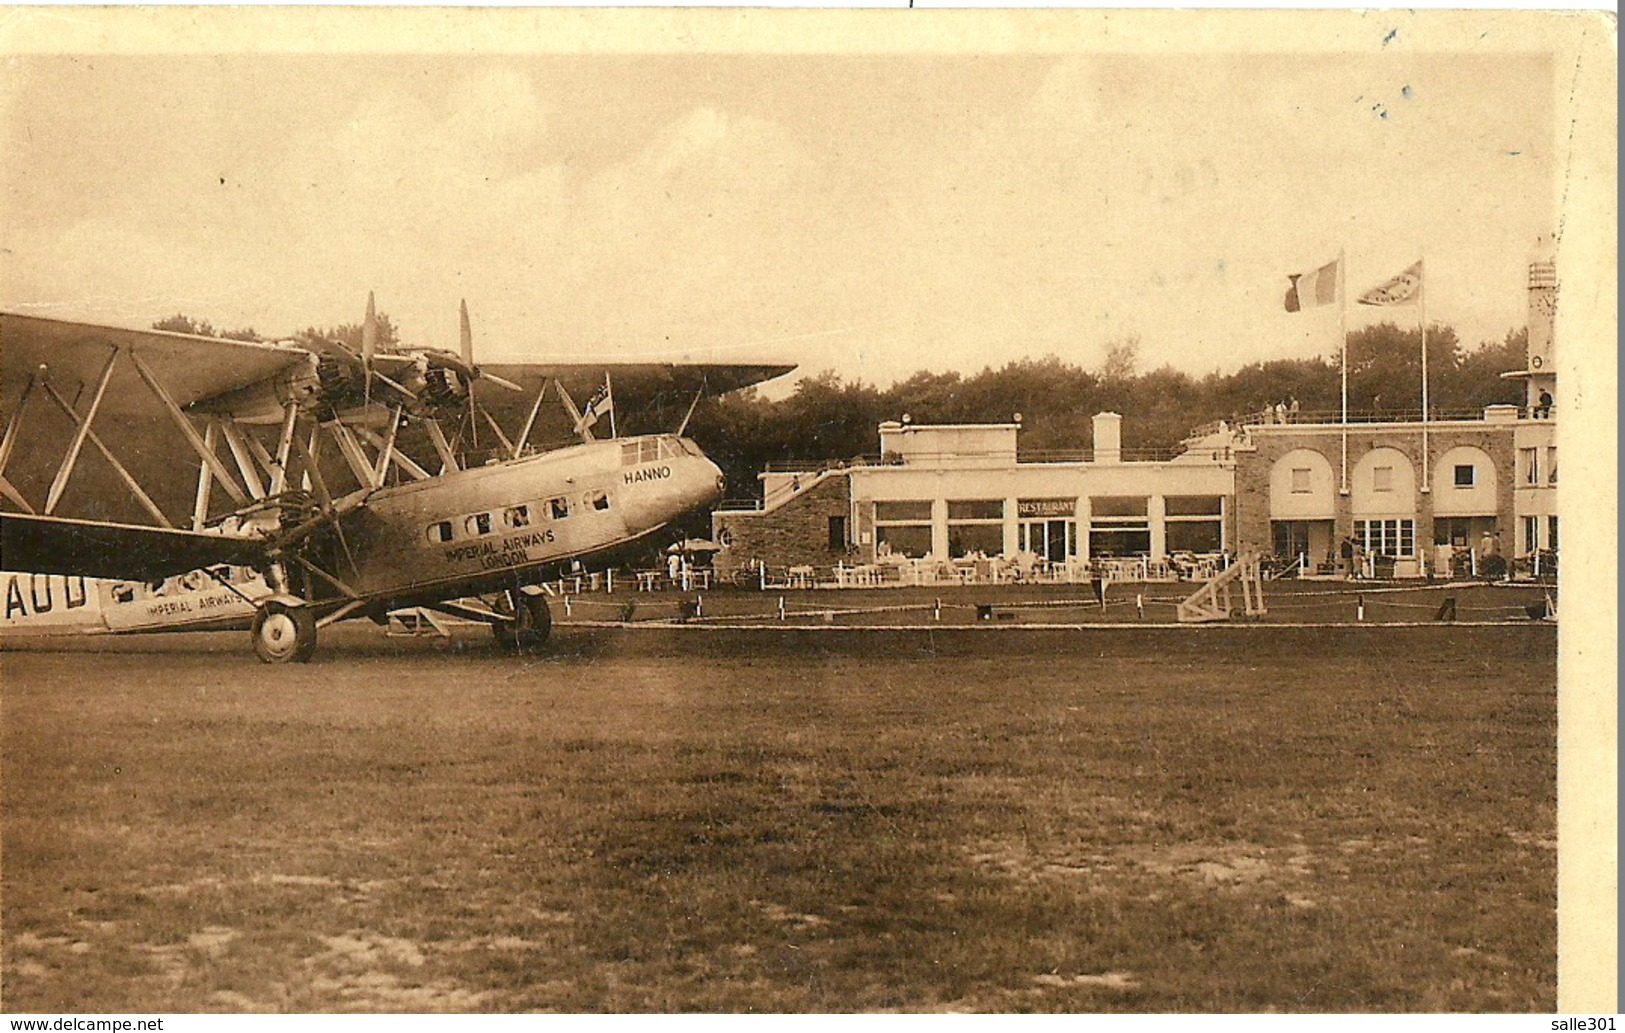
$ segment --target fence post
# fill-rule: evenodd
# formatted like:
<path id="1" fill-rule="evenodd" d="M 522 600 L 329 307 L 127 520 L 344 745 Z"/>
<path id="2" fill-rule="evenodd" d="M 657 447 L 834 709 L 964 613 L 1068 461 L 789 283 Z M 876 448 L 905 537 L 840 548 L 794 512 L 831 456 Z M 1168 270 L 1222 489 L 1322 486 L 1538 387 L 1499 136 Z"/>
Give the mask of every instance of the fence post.
<path id="1" fill-rule="evenodd" d="M 564 597 L 564 602 L 565 616 L 567 617 L 571 616 L 572 609 L 571 596 L 567 594 Z"/>
<path id="2" fill-rule="evenodd" d="M 613 567 L 605 571 L 605 590 L 606 594 L 613 594 Z"/>
<path id="3" fill-rule="evenodd" d="M 1143 593 L 1136 593 L 1136 604 L 1138 619 L 1143 620 L 1145 616 L 1144 601 Z"/>
<path id="4" fill-rule="evenodd" d="M 786 619 L 785 604 L 784 597 L 782 595 L 778 597 L 778 619 L 782 621 Z"/>
<path id="5" fill-rule="evenodd" d="M 695 616 L 698 618 L 703 616 L 703 596 L 696 593 L 695 602 Z"/>
<path id="6" fill-rule="evenodd" d="M 1362 622 L 1365 620 L 1365 607 L 1363 594 L 1357 596 L 1357 604 L 1356 617 L 1357 621 Z"/>
<path id="7" fill-rule="evenodd" d="M 937 621 L 941 621 L 941 602 L 940 597 L 934 600 L 934 608 L 933 619 Z"/>

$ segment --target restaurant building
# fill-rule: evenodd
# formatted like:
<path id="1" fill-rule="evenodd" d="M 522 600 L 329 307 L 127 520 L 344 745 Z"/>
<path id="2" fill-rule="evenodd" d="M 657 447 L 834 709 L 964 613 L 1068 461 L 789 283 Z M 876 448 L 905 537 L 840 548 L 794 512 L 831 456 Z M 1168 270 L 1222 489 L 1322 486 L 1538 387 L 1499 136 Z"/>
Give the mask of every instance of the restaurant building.
<path id="1" fill-rule="evenodd" d="M 842 563 L 872 564 L 886 557 L 936 561 L 1019 557 L 1053 571 L 1063 567 L 1085 572 L 1093 558 L 1131 558 L 1162 562 L 1176 554 L 1218 556 L 1231 549 L 1233 534 L 1227 501 L 1234 491 L 1233 461 L 1224 450 L 1187 449 L 1166 457 L 1127 453 L 1121 447 L 1121 415 L 1103 412 L 1094 417 L 1094 449 L 1063 453 L 1023 453 L 1019 447 L 1020 423 L 980 425 L 918 425 L 892 421 L 879 425 L 880 455 L 871 460 L 820 468 L 772 469 L 761 475 L 764 501 L 753 507 L 724 508 L 713 515 L 713 533 L 726 547 L 718 566 L 818 566 Z"/>
<path id="2" fill-rule="evenodd" d="M 713 514 L 713 535 L 723 546 L 718 569 L 827 569 L 894 561 L 943 564 L 989 559 L 1074 578 L 1110 562 L 1115 576 L 1167 577 L 1204 570 L 1238 552 L 1257 551 L 1304 575 L 1404 577 L 1470 575 L 1508 563 L 1516 574 L 1553 570 L 1558 542 L 1554 319 L 1558 286 L 1553 261 L 1538 257 L 1530 266 L 1527 363 L 1503 376 L 1525 382 L 1524 404 L 1395 419 L 1363 414 L 1304 414 L 1275 409 L 1199 428 L 1172 454 L 1132 453 L 1121 448 L 1123 415 L 1102 412 L 1093 418 L 1093 449 L 1033 454 L 1020 448 L 1021 423 L 928 426 L 893 420 L 880 425 L 878 456 L 844 463 L 778 465 L 761 474 L 763 500 L 728 504 Z"/>

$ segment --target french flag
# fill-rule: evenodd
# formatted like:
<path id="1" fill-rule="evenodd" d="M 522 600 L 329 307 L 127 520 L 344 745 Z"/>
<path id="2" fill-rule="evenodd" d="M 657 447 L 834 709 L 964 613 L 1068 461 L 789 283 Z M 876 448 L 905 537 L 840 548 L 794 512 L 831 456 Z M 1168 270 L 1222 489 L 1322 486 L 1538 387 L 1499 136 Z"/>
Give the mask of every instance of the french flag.
<path id="1" fill-rule="evenodd" d="M 1291 285 L 1284 299 L 1285 310 L 1290 313 L 1309 308 L 1333 304 L 1338 299 L 1338 262 L 1334 261 L 1307 273 L 1288 275 Z"/>

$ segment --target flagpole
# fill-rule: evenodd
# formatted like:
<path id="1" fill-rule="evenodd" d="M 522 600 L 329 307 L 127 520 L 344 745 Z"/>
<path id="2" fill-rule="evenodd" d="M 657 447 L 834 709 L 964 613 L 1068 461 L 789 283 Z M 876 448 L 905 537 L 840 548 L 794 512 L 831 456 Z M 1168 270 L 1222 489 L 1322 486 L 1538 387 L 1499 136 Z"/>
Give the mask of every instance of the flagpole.
<path id="1" fill-rule="evenodd" d="M 610 373 L 606 369 L 606 399 L 609 403 L 609 412 L 611 427 L 611 438 L 617 438 L 618 434 L 616 426 L 615 408 L 614 410 Z"/>
<path id="2" fill-rule="evenodd" d="M 1349 492 L 1348 467 L 1348 351 L 1346 320 L 1347 305 L 1346 286 L 1346 265 L 1345 248 L 1340 247 L 1338 265 L 1339 323 L 1341 367 L 1341 479 L 1340 493 L 1346 496 Z"/>
<path id="3" fill-rule="evenodd" d="M 1427 338 L 1425 257 L 1418 262 L 1420 279 L 1418 303 L 1421 345 L 1421 388 L 1422 422 L 1421 450 L 1422 481 L 1421 492 L 1430 492 L 1431 484 L 1429 470 L 1429 425 L 1430 418 Z"/>

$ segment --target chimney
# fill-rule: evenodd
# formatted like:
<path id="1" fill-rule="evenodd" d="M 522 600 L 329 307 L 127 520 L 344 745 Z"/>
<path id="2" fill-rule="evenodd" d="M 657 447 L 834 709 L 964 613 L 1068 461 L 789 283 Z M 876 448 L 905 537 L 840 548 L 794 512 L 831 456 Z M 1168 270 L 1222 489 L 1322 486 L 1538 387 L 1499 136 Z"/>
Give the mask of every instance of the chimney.
<path id="1" fill-rule="evenodd" d="M 1102 412 L 1093 416 L 1093 460 L 1098 463 L 1121 463 L 1121 415 L 1110 412 Z"/>

